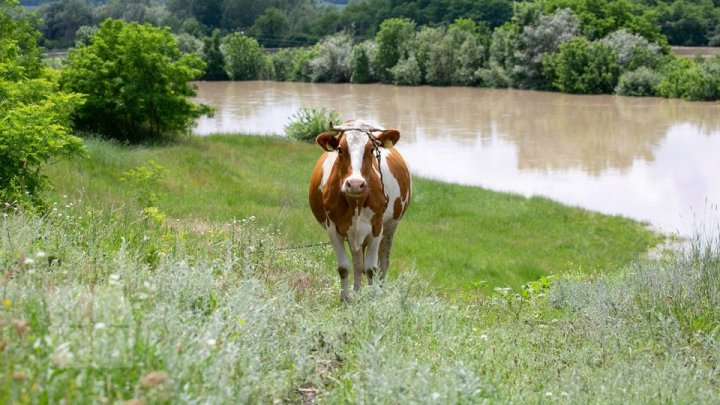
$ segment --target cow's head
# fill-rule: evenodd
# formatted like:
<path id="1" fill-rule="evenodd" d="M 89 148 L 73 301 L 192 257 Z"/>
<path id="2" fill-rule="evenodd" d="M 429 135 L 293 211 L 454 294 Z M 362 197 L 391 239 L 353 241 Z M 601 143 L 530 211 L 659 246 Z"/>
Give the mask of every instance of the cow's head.
<path id="1" fill-rule="evenodd" d="M 331 132 L 322 133 L 315 140 L 324 150 L 338 154 L 335 164 L 336 169 L 340 177 L 341 185 L 341 190 L 349 199 L 361 199 L 366 197 L 373 187 L 381 187 L 379 171 L 374 152 L 376 148 L 391 148 L 398 142 L 400 135 L 398 131 L 394 129 L 385 130 L 377 128 L 363 121 L 355 120 L 333 128 L 341 133 L 336 136 Z"/>

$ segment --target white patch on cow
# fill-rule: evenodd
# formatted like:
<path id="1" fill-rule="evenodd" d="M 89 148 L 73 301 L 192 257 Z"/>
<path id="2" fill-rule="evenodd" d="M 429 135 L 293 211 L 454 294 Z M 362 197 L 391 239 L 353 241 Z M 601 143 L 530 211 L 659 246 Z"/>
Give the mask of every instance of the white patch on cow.
<path id="1" fill-rule="evenodd" d="M 351 169 L 351 173 L 346 180 L 359 180 L 363 179 L 361 170 L 362 170 L 363 159 L 365 151 L 365 146 L 369 140 L 367 133 L 352 130 L 352 131 L 345 132 L 345 137 L 348 147 L 348 152 L 350 157 Z M 341 191 L 346 192 L 346 183 L 344 180 Z"/>
<path id="2" fill-rule="evenodd" d="M 338 157 L 338 152 L 328 152 L 326 157 L 323 163 L 322 170 L 322 178 L 320 184 L 319 189 L 322 190 L 327 182 L 330 175 L 332 169 Z"/>
<path id="3" fill-rule="evenodd" d="M 372 237 L 372 226 L 371 221 L 374 213 L 370 207 L 365 207 L 355 212 L 352 218 L 352 222 L 349 228 L 347 236 L 349 246 L 352 252 L 358 252 L 362 247 L 363 242 L 369 237 Z"/>

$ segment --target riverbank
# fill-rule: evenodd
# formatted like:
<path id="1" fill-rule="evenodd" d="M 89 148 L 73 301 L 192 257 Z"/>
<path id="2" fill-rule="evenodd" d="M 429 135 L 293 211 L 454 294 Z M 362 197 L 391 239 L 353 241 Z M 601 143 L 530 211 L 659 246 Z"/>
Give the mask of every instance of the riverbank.
<path id="1" fill-rule="evenodd" d="M 493 192 L 480 188 L 448 184 L 416 177 L 414 181 L 414 195 L 409 212 L 399 227 L 392 256 L 390 277 L 395 278 L 404 269 L 412 269 L 439 291 L 455 295 L 470 294 L 479 289 L 484 295 L 497 287 L 519 288 L 523 284 L 548 275 L 580 270 L 586 273 L 611 272 L 640 256 L 662 239 L 638 222 L 564 206 L 543 198 L 526 198 L 510 194 Z M 225 135 L 186 139 L 172 146 L 131 148 L 95 140 L 88 141 L 90 157 L 54 165 L 48 172 L 58 194 L 81 199 L 92 206 L 105 209 L 123 207 L 140 211 L 143 207 L 140 201 L 154 194 L 155 204 L 170 224 L 177 223 L 199 232 L 230 221 L 254 217 L 260 226 L 278 234 L 278 241 L 284 248 L 326 241 L 327 237 L 312 218 L 306 202 L 307 183 L 313 164 L 321 152 L 317 146 L 275 137 Z M 134 181 L 125 172 L 142 166 L 149 167 L 149 162 L 155 162 L 167 171 L 155 182 Z M 331 249 L 315 248 L 314 255 L 325 263 L 328 272 L 334 273 Z"/>

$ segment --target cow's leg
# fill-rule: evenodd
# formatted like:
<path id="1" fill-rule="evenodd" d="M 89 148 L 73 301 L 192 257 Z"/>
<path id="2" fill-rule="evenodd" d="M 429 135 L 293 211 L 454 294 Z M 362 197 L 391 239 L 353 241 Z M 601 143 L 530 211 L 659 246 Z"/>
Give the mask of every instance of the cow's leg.
<path id="1" fill-rule="evenodd" d="M 356 293 L 360 289 L 362 280 L 363 266 L 364 256 L 362 247 L 358 247 L 357 249 L 351 249 L 352 258 L 353 262 L 354 276 L 354 284 L 353 289 Z"/>
<path id="2" fill-rule="evenodd" d="M 346 252 L 343 238 L 338 234 L 334 226 L 329 226 L 327 231 L 336 256 L 337 269 L 341 279 L 341 300 L 346 302 L 349 298 L 348 279 L 349 274 L 350 262 Z"/>
<path id="3" fill-rule="evenodd" d="M 380 278 L 380 282 L 381 286 L 384 285 L 386 279 L 387 269 L 389 265 L 389 257 L 397 224 L 398 223 L 392 223 L 390 224 L 386 224 L 384 228 L 384 232 L 380 242 L 378 259 L 379 259 Z"/>
<path id="4" fill-rule="evenodd" d="M 373 277 L 378 268 L 378 254 L 380 243 L 381 245 L 382 235 L 377 237 L 370 237 L 370 238 L 365 255 L 364 266 L 364 270 L 368 277 L 368 284 L 371 285 L 373 284 Z"/>

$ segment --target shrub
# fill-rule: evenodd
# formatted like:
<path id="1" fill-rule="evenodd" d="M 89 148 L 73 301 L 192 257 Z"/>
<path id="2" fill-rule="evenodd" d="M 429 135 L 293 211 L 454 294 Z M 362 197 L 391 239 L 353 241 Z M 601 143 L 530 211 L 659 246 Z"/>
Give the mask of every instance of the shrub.
<path id="1" fill-rule="evenodd" d="M 536 89 L 545 87 L 546 81 L 543 75 L 543 57 L 558 50 L 560 44 L 579 34 L 580 29 L 578 17 L 570 9 L 562 9 L 549 16 L 541 16 L 535 24 L 524 28 L 523 32 L 519 36 L 519 50 L 515 55 L 515 63 L 513 69 L 513 74 L 516 78 L 519 87 Z"/>
<path id="2" fill-rule="evenodd" d="M 578 37 L 561 44 L 559 52 L 546 56 L 544 60 L 544 74 L 551 82 L 553 87 L 563 92 L 583 94 L 590 94 L 611 93 L 617 84 L 620 69 L 615 59 L 615 55 L 610 47 L 599 41 L 590 42 L 584 37 Z"/>
<path id="3" fill-rule="evenodd" d="M 394 84 L 399 85 L 408 85 L 413 86 L 421 83 L 421 71 L 418 62 L 414 55 L 411 55 L 407 58 L 401 59 L 390 71 L 392 75 Z"/>
<path id="4" fill-rule="evenodd" d="M 214 30 L 211 35 L 203 39 L 202 55 L 206 65 L 205 73 L 202 79 L 209 80 L 227 80 L 228 76 L 225 70 L 225 62 L 221 47 L 221 36 L 219 30 Z"/>
<path id="5" fill-rule="evenodd" d="M 367 43 L 356 44 L 352 51 L 350 64 L 351 68 L 351 76 L 350 81 L 353 83 L 368 83 L 374 80 L 370 62 L 371 60 L 370 54 L 371 50 L 371 43 L 365 42 Z"/>
<path id="6" fill-rule="evenodd" d="M 118 20 L 106 20 L 92 38 L 89 45 L 82 45 L 70 51 L 66 68 L 62 71 L 61 82 L 63 89 L 86 94 L 86 101 L 74 117 L 77 129 L 96 132 L 109 137 L 136 142 L 153 139 L 166 135 L 186 132 L 193 124 L 197 117 L 210 112 L 210 107 L 194 105 L 189 98 L 197 93 L 187 82 L 200 76 L 204 67 L 202 60 L 196 55 L 181 55 L 176 41 L 168 29 L 160 29 L 147 24 L 128 23 Z"/>
<path id="7" fill-rule="evenodd" d="M 491 61 L 486 68 L 481 68 L 476 71 L 476 75 L 480 82 L 481 86 L 487 87 L 504 88 L 512 86 L 512 79 L 504 67 L 495 61 Z"/>
<path id="8" fill-rule="evenodd" d="M 257 80 L 261 70 L 264 56 L 261 48 L 259 44 L 256 40 L 241 33 L 234 33 L 227 36 L 221 46 L 221 48 L 225 61 L 225 69 L 229 77 L 233 80 Z"/>
<path id="9" fill-rule="evenodd" d="M 383 82 L 387 83 L 392 81 L 392 74 L 389 70 L 396 65 L 403 57 L 407 57 L 408 48 L 416 26 L 414 22 L 408 19 L 392 18 L 382 22 L 375 40 L 377 47 L 373 62 L 377 76 Z"/>
<path id="10" fill-rule="evenodd" d="M 618 84 L 615 89 L 615 94 L 626 96 L 653 96 L 657 94 L 657 88 L 662 76 L 657 72 L 646 67 L 641 67 L 632 71 L 626 72 L 620 76 Z"/>
<path id="11" fill-rule="evenodd" d="M 659 64 L 661 57 L 661 48 L 658 44 L 652 43 L 640 35 L 621 29 L 610 34 L 601 40 L 602 42 L 610 47 L 616 55 L 617 62 L 623 70 L 633 70 L 643 66 L 654 68 Z"/>
<path id="12" fill-rule="evenodd" d="M 287 136 L 294 139 L 303 141 L 312 142 L 322 132 L 329 130 L 333 124 L 339 122 L 339 114 L 335 111 L 326 109 L 322 107 L 318 108 L 312 107 L 303 107 L 292 116 L 291 120 L 284 128 Z"/>
<path id="13" fill-rule="evenodd" d="M 346 82 L 350 80 L 351 72 L 351 68 L 350 64 L 353 47 L 353 38 L 344 32 L 323 38 L 317 46 L 317 55 L 309 61 L 310 75 L 313 82 Z"/>
<path id="14" fill-rule="evenodd" d="M 717 76 L 712 64 L 707 65 L 701 61 L 696 62 L 688 59 L 674 57 L 668 64 L 663 67 L 662 78 L 658 86 L 658 95 L 670 98 L 681 98 L 694 101 L 705 100 L 714 100 L 718 98 L 718 92 L 720 88 L 720 78 Z"/>
<path id="15" fill-rule="evenodd" d="M 0 0 L 0 204 L 37 205 L 43 204 L 40 193 L 47 185 L 47 181 L 40 168 L 46 163 L 64 156 L 80 153 L 83 149 L 82 141 L 71 133 L 70 116 L 81 102 L 80 95 L 58 92 L 48 72 L 40 70 L 41 63 L 36 41 L 38 36 L 37 21 L 27 16 L 21 16 L 22 10 L 14 1 Z"/>

